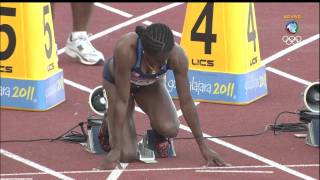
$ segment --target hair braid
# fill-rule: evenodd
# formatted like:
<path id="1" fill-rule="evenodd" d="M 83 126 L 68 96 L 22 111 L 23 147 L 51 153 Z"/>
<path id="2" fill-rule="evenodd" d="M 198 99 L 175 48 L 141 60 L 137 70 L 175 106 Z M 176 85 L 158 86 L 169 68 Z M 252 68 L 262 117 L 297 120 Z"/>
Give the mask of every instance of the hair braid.
<path id="1" fill-rule="evenodd" d="M 167 25 L 160 23 L 156 23 L 152 24 L 146 28 L 139 26 L 136 27 L 136 32 L 141 39 L 143 47 L 144 47 L 145 51 L 146 51 L 151 54 L 156 54 L 166 52 L 168 52 L 173 48 L 174 44 L 174 40 L 173 35 L 171 30 Z"/>

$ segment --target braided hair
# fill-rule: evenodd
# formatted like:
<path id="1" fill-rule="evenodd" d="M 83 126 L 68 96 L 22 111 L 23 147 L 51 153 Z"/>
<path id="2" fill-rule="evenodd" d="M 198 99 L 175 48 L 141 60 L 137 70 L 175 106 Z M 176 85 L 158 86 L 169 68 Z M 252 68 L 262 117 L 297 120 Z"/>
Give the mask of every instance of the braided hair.
<path id="1" fill-rule="evenodd" d="M 166 53 L 170 51 L 173 48 L 174 44 L 174 39 L 173 34 L 171 30 L 167 25 L 160 23 L 155 23 L 153 24 L 152 24 L 146 28 L 142 26 L 137 26 L 135 30 L 135 31 L 141 39 L 142 45 L 145 51 L 149 53 L 151 55 L 155 55 L 161 53 Z"/>

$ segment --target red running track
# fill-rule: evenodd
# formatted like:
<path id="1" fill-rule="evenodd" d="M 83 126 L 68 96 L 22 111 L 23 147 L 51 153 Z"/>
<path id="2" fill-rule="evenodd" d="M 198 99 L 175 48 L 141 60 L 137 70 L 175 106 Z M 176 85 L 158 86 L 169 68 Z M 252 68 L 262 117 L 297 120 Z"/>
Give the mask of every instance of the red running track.
<path id="1" fill-rule="evenodd" d="M 293 133 L 285 133 L 275 136 L 269 131 L 263 135 L 252 137 L 228 138 L 220 139 L 226 142 L 222 145 L 208 140 L 209 146 L 223 156 L 234 167 L 227 169 L 216 169 L 212 172 L 201 172 L 195 171 L 195 167 L 201 167 L 205 163 L 194 140 L 175 140 L 177 158 L 159 159 L 157 164 L 146 164 L 139 162 L 130 163 L 123 172 L 93 172 L 92 169 L 98 166 L 104 156 L 88 154 L 80 145 L 57 141 L 53 142 L 11 143 L 1 143 L 1 149 L 36 163 L 42 166 L 41 170 L 8 157 L 1 153 L 1 178 L 57 179 L 56 175 L 63 175 L 76 179 L 106 179 L 110 177 L 121 179 L 222 179 L 226 180 L 237 179 L 255 180 L 260 179 L 299 179 L 295 172 L 319 180 L 319 149 L 306 145 L 303 139 L 294 138 Z M 306 86 L 302 83 L 267 70 L 268 95 L 254 103 L 244 106 L 240 106 L 204 103 L 200 103 L 197 107 L 204 132 L 211 135 L 244 134 L 259 132 L 268 124 L 272 124 L 277 114 L 286 110 L 295 111 L 302 106 L 302 100 L 301 93 Z M 91 112 L 87 102 L 89 93 L 69 85 L 65 84 L 66 101 L 60 105 L 47 112 L 31 112 L 8 110 L 1 109 L 1 140 L 18 139 L 51 138 L 56 137 L 78 123 L 85 120 Z M 319 6 L 311 3 L 256 3 L 255 7 L 260 43 L 260 49 L 262 60 L 288 47 L 281 41 L 281 37 L 286 34 L 284 30 L 285 19 L 284 15 L 298 14 L 302 17 L 299 22 L 301 29 L 300 34 L 304 40 L 319 33 Z M 267 68 L 275 68 L 309 82 L 319 81 L 319 40 L 316 40 L 267 64 Z M 113 45 L 122 34 L 132 31 L 136 25 L 142 24 L 144 20 L 164 22 L 178 32 L 182 32 L 186 3 L 132 24 L 92 41 L 95 47 L 103 52 L 107 58 L 112 56 Z M 92 89 L 101 83 L 102 66 L 85 66 L 62 53 L 59 57 L 59 65 L 64 71 L 64 78 Z M 72 26 L 71 11 L 68 3 L 61 3 L 56 6 L 55 29 L 55 36 L 59 49 L 63 48 Z M 128 18 L 95 6 L 89 26 L 89 31 L 95 34 L 128 20 Z M 131 14 L 133 18 L 169 4 L 170 3 L 103 3 Z M 142 134 L 150 127 L 146 115 L 136 112 L 137 133 Z M 298 117 L 289 115 L 281 118 L 280 122 L 299 122 Z M 189 132 L 181 129 L 178 137 L 191 136 Z M 43 173 L 45 167 L 58 172 L 51 174 Z M 248 151 L 241 153 L 234 150 L 236 146 Z M 271 164 L 278 167 L 270 167 L 265 160 L 270 160 Z M 181 117 L 181 124 L 186 125 L 185 120 Z M 226 147 L 228 143 L 235 146 L 234 148 Z M 179 110 L 178 101 L 174 102 Z M 176 36 L 177 43 L 181 40 Z"/>

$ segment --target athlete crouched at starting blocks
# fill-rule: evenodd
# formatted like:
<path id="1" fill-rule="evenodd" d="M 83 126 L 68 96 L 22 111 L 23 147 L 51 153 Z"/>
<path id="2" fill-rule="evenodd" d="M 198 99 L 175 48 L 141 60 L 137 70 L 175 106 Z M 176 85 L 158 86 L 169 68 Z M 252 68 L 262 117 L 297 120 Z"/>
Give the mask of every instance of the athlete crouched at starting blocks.
<path id="1" fill-rule="evenodd" d="M 113 168 L 120 162 L 129 162 L 137 159 L 137 141 L 134 120 L 135 103 L 149 116 L 151 126 L 157 137 L 155 141 L 156 152 L 162 157 L 167 157 L 165 148 L 168 148 L 169 138 L 173 138 L 177 136 L 179 128 L 179 120 L 177 116 L 175 106 L 166 88 L 164 76 L 168 69 L 173 70 L 176 82 L 180 103 L 184 118 L 191 129 L 202 155 L 208 164 L 214 163 L 220 166 L 228 165 L 216 152 L 209 148 L 202 133 L 197 112 L 189 89 L 188 70 L 188 61 L 186 55 L 181 47 L 175 43 L 171 29 L 167 25 L 159 23 L 154 23 L 147 27 L 137 26 L 135 31 L 124 35 L 119 39 L 115 46 L 113 58 L 105 62 L 103 73 L 103 87 L 106 92 L 108 102 L 107 115 L 102 127 L 109 136 L 109 142 L 105 142 L 105 145 L 109 143 L 111 148 L 103 162 L 97 169 L 108 169 Z"/>

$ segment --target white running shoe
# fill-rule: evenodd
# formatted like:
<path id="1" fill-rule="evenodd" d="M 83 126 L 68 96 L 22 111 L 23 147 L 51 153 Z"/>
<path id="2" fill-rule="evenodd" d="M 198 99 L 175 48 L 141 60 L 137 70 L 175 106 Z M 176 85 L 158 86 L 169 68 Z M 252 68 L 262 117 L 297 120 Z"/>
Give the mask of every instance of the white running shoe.
<path id="1" fill-rule="evenodd" d="M 80 60 L 80 62 L 86 65 L 94 65 L 99 63 L 100 62 L 105 60 L 103 54 L 99 51 L 94 48 L 89 39 L 86 31 L 78 31 L 76 32 L 72 32 L 68 38 L 66 45 L 66 49 L 65 50 L 66 54 L 74 58 L 78 57 Z"/>

